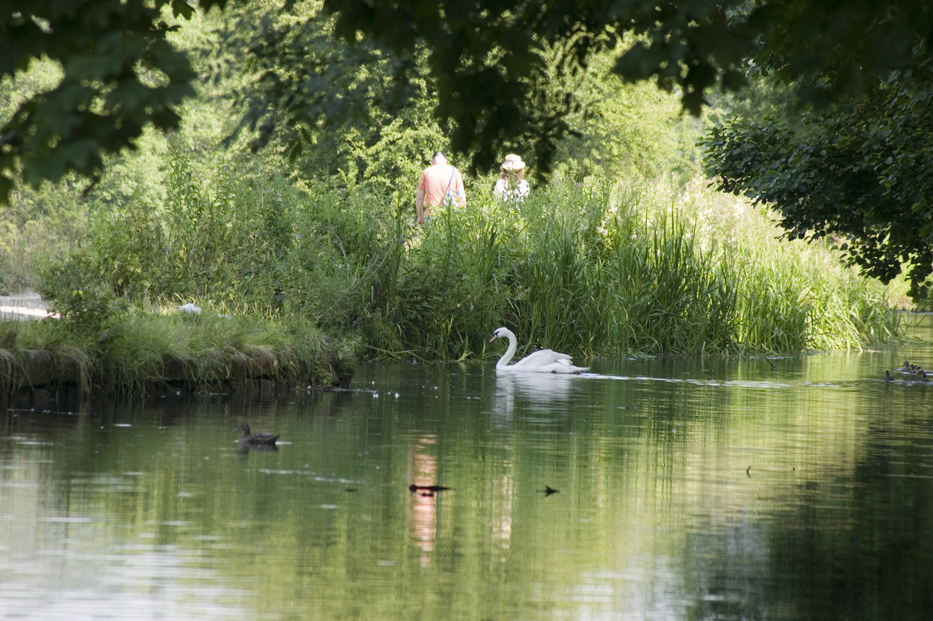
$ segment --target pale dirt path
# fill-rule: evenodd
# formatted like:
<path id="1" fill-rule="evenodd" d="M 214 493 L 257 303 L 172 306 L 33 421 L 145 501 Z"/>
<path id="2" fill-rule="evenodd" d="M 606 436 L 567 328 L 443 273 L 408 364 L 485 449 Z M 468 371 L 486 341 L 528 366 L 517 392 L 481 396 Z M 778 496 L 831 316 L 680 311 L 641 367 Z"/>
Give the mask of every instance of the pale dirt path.
<path id="1" fill-rule="evenodd" d="M 48 304 L 42 300 L 41 296 L 34 292 L 23 292 L 19 294 L 8 296 L 0 296 L 0 321 L 37 319 L 46 317 L 52 315 L 48 310 Z"/>

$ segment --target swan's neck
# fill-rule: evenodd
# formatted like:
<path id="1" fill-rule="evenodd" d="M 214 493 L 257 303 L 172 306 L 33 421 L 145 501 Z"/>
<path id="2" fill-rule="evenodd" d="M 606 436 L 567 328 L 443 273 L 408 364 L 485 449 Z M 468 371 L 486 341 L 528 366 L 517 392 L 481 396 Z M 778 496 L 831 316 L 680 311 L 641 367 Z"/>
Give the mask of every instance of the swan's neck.
<path id="1" fill-rule="evenodd" d="M 515 353 L 517 345 L 513 335 L 507 332 L 503 336 L 508 339 L 509 343 L 508 349 L 506 351 L 502 356 L 496 365 L 496 369 L 505 369 Z"/>

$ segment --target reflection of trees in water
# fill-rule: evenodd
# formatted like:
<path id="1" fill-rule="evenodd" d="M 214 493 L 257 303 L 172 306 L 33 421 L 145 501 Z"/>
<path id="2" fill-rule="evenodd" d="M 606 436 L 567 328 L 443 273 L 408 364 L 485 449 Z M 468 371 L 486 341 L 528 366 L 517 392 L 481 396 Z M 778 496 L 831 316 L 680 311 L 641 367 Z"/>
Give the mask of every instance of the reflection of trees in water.
<path id="1" fill-rule="evenodd" d="M 797 609 L 814 618 L 927 619 L 933 609 L 933 463 L 929 458 L 933 447 L 933 420 L 907 418 L 897 426 L 878 425 L 870 430 L 865 455 L 852 470 L 830 468 L 799 484 L 797 503 L 772 530 L 770 542 L 772 578 L 769 601 L 793 600 Z"/>
<path id="2" fill-rule="evenodd" d="M 688 594 L 692 594 L 693 619 L 748 619 L 793 618 L 784 616 L 785 611 L 775 614 L 782 607 L 779 601 L 770 606 L 764 601 L 763 588 L 768 579 L 769 548 L 767 527 L 756 518 L 743 518 L 738 516 L 724 524 L 708 523 L 687 534 L 687 541 L 683 548 L 685 555 L 682 565 Z"/>
<path id="3" fill-rule="evenodd" d="M 353 405 L 354 393 L 347 391 L 330 391 L 332 392 L 323 393 L 321 397 L 324 408 L 328 416 L 337 417 L 344 414 L 350 414 L 353 410 Z"/>
<path id="4" fill-rule="evenodd" d="M 261 452 L 278 452 L 279 448 L 275 445 L 261 445 L 241 444 L 238 450 L 238 454 L 242 457 L 249 456 L 250 451 Z"/>
<path id="5" fill-rule="evenodd" d="M 933 420 L 907 419 L 895 426 L 880 425 L 870 430 L 864 453 L 852 469 L 849 464 L 827 465 L 801 473 L 791 470 L 782 474 L 792 489 L 769 514 L 738 516 L 724 524 L 698 524 L 689 536 L 682 565 L 694 597 L 694 618 L 789 619 L 928 619 L 933 608 L 933 486 Z"/>

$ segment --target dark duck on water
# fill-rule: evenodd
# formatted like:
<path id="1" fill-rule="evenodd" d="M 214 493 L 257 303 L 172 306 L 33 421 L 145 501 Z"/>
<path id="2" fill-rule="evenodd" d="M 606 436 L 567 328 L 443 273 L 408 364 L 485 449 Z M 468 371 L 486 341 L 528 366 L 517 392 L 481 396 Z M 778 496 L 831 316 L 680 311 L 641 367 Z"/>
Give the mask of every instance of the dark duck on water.
<path id="1" fill-rule="evenodd" d="M 251 433 L 249 425 L 244 422 L 237 427 L 235 431 L 241 431 L 242 435 L 237 440 L 241 445 L 262 447 L 274 446 L 279 436 L 278 434 L 258 433 Z"/>

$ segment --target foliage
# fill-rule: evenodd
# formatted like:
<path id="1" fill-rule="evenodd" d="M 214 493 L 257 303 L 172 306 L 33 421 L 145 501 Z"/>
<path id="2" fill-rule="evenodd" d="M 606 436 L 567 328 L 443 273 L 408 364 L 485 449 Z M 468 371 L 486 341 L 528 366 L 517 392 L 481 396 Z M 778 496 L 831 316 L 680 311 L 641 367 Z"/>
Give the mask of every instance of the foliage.
<path id="1" fill-rule="evenodd" d="M 79 192 L 72 183 L 64 183 L 50 186 L 40 193 L 25 188 L 12 192 L 9 204 L 0 206 L 0 277 L 13 293 L 35 287 L 39 264 L 45 259 L 56 256 L 66 248 L 72 247 L 85 233 L 86 214 L 77 196 Z"/>
<path id="2" fill-rule="evenodd" d="M 333 19 L 322 12 L 317 2 L 304 2 L 285 9 L 277 3 L 228 9 L 216 42 L 208 49 L 217 90 L 236 98 L 240 121 L 226 141 L 230 146 L 247 137 L 254 152 L 267 146 L 287 157 L 292 176 L 298 179 L 338 179 L 346 185 L 366 184 L 378 193 L 389 192 L 404 199 L 414 196 L 414 184 L 435 149 L 446 150 L 458 123 L 438 122 L 433 113 L 438 90 L 421 47 L 411 56 L 395 57 L 364 41 L 351 44 L 333 36 Z M 652 175 L 673 169 L 689 175 L 696 159 L 694 145 L 700 134 L 694 123 L 681 115 L 677 99 L 647 85 L 628 85 L 610 74 L 615 55 L 607 52 L 592 55 L 587 69 L 572 75 L 561 67 L 559 48 L 547 49 L 547 74 L 542 78 L 533 107 L 545 114 L 561 118 L 568 128 L 567 137 L 554 143 L 559 163 L 580 178 L 596 172 L 611 177 L 632 173 Z M 531 140 L 510 143 L 507 150 L 521 153 L 534 172 L 537 145 Z M 568 107 L 565 92 L 575 91 L 578 105 Z"/>
<path id="3" fill-rule="evenodd" d="M 367 100 L 384 112 L 403 105 L 402 124 L 419 125 L 427 102 L 437 99 L 433 111 L 454 151 L 471 157 L 473 171 L 491 170 L 503 152 L 523 144 L 541 176 L 551 170 L 561 139 L 577 131 L 566 120 L 581 109 L 580 92 L 549 78 L 571 76 L 584 69 L 595 54 L 624 47 L 613 70 L 628 81 L 654 77 L 665 88 L 676 87 L 685 108 L 697 115 L 714 86 L 733 91 L 743 85 L 748 61 L 788 81 L 800 80 L 799 97 L 820 103 L 844 93 L 859 93 L 891 69 L 910 68 L 927 57 L 925 42 L 933 15 L 920 0 L 835 3 L 811 0 L 657 2 L 640 0 L 607 6 L 566 1 L 544 5 L 531 1 L 442 3 L 430 5 L 403 0 L 324 0 L 323 7 L 334 16 L 333 29 L 349 45 L 338 45 L 322 35 L 332 28 L 313 3 L 287 2 L 281 7 L 288 15 L 242 39 L 243 60 L 254 61 L 263 96 L 243 95 L 251 106 L 246 125 L 259 128 L 261 140 L 283 125 L 303 136 L 291 146 L 313 149 L 323 125 L 367 117 Z M 61 81 L 19 103 L 0 131 L 0 199 L 6 200 L 19 174 L 29 184 L 61 179 L 70 171 L 93 176 L 101 172 L 104 154 L 132 148 L 147 123 L 166 130 L 179 127 L 178 105 L 195 94 L 190 58 L 170 44 L 169 9 L 176 17 L 191 18 L 197 8 L 226 7 L 228 0 L 158 0 L 144 4 L 109 0 L 85 0 L 81 2 L 16 0 L 0 20 L 0 79 L 16 80 L 36 60 L 45 58 L 61 67 Z M 365 150 L 388 149 L 395 154 L 412 154 L 411 144 L 394 145 L 409 133 L 395 127 L 384 134 L 365 132 L 357 143 Z M 392 179 L 395 169 L 374 173 L 373 177 Z M 253 14 L 252 4 L 236 15 Z M 309 68 L 300 62 L 309 51 Z M 288 103 L 275 110 L 270 103 Z"/>
<path id="4" fill-rule="evenodd" d="M 489 170 L 502 146 L 523 140 L 535 145 L 540 171 L 548 171 L 556 150 L 555 141 L 569 130 L 561 115 L 543 113 L 535 104 L 547 73 L 547 48 L 563 50 L 557 62 L 571 72 L 585 65 L 592 52 L 615 47 L 630 33 L 640 40 L 621 55 L 614 69 L 629 81 L 654 77 L 663 88 L 678 87 L 684 107 L 697 115 L 714 85 L 732 91 L 745 84 L 745 69 L 750 58 L 787 80 L 805 79 L 799 95 L 809 101 L 824 101 L 841 93 L 860 92 L 865 85 L 894 68 L 909 67 L 926 57 L 926 50 L 918 46 L 933 29 L 933 14 L 923 2 L 837 2 L 775 0 L 750 3 L 744 0 L 673 2 L 638 0 L 609 6 L 566 1 L 543 5 L 532 1 L 492 2 L 485 0 L 427 5 L 409 0 L 324 0 L 325 9 L 337 16 L 336 33 L 354 43 L 360 34 L 399 55 L 413 54 L 422 44 L 429 50 L 431 75 L 438 85 L 437 117 L 457 123 L 451 138 L 453 150 L 473 154 L 474 170 Z M 571 103 L 577 94 L 566 90 L 565 97 Z M 809 80 L 820 73 L 822 81 Z"/>
<path id="5" fill-rule="evenodd" d="M 866 274 L 887 283 L 900 273 L 902 264 L 910 265 L 911 296 L 922 297 L 927 277 L 933 272 L 933 220 L 927 200 L 933 191 L 933 155 L 928 137 L 933 133 L 933 92 L 930 88 L 930 67 L 925 63 L 912 72 L 902 73 L 877 85 L 868 96 L 820 111 L 803 112 L 790 121 L 776 115 L 760 119 L 739 117 L 711 130 L 705 143 L 707 172 L 718 179 L 720 188 L 774 206 L 780 211 L 787 238 L 831 239 Z"/>
<path id="6" fill-rule="evenodd" d="M 49 262 L 42 268 L 39 292 L 54 300 L 53 309 L 79 333 L 99 334 L 118 317 L 126 311 L 126 301 L 117 296 L 111 287 L 97 278 L 88 278 L 88 273 L 101 268 L 86 254 L 75 254 L 73 260 L 65 263 Z"/>
<path id="7" fill-rule="evenodd" d="M 333 37 L 331 18 L 321 12 L 317 2 L 289 3 L 292 7 L 253 5 L 230 11 L 219 32 L 219 43 L 211 51 L 216 68 L 215 78 L 230 85 L 243 117 L 226 141 L 229 146 L 245 131 L 254 152 L 269 144 L 280 145 L 298 177 L 324 179 L 337 176 L 347 183 L 369 183 L 378 191 L 400 190 L 400 180 L 407 181 L 405 192 L 436 149 L 447 149 L 446 133 L 431 116 L 431 102 L 436 96 L 435 88 L 420 76 L 427 73 L 423 61 L 394 58 L 366 44 L 351 45 Z M 244 66 L 251 79 L 241 80 Z M 404 70 L 408 64 L 418 65 L 418 69 Z"/>
<path id="8" fill-rule="evenodd" d="M 646 83 L 627 83 L 611 71 L 617 55 L 607 52 L 591 54 L 586 70 L 573 75 L 562 75 L 555 68 L 548 71 L 547 89 L 551 100 L 560 97 L 565 90 L 572 90 L 580 104 L 580 110 L 564 117 L 574 133 L 557 142 L 555 169 L 559 176 L 571 176 L 578 182 L 593 174 L 610 180 L 628 177 L 653 177 L 673 174 L 685 182 L 698 170 L 699 152 L 696 145 L 703 135 L 702 124 L 698 119 L 683 114 L 677 98 Z"/>
<path id="9" fill-rule="evenodd" d="M 45 272 L 42 288 L 67 315 L 82 317 L 99 333 L 122 319 L 106 312 L 111 299 L 139 307 L 154 305 L 174 307 L 189 300 L 213 312 L 300 319 L 330 334 L 356 334 L 371 357 L 412 356 L 427 359 L 456 359 L 483 356 L 490 331 L 502 323 L 514 329 L 528 346 L 556 347 L 588 354 L 790 351 L 812 348 L 856 347 L 890 338 L 898 328 L 880 289 L 833 264 L 822 249 L 783 248 L 767 235 L 740 235 L 733 219 L 709 223 L 719 195 L 708 192 L 680 193 L 673 184 L 556 181 L 536 188 L 524 203 L 500 202 L 488 191 L 472 191 L 467 209 L 435 209 L 425 228 L 414 226 L 412 209 L 368 189 L 315 185 L 312 192 L 300 192 L 261 170 L 221 169 L 213 179 L 198 179 L 180 156 L 175 161 L 166 209 L 156 213 L 132 204 L 121 210 L 92 213 L 86 241 Z M 772 222 L 763 220 L 748 230 L 772 232 Z"/>
<path id="10" fill-rule="evenodd" d="M 460 358 L 483 355 L 491 328 L 502 324 L 514 329 L 528 348 L 549 347 L 592 355 L 616 355 L 630 353 L 717 353 L 843 348 L 884 341 L 898 332 L 896 313 L 888 310 L 882 289 L 836 264 L 827 250 L 782 244 L 773 238 L 773 224 L 765 212 L 750 210 L 742 203 L 727 203 L 722 196 L 693 186 L 685 194 L 662 182 L 630 182 L 619 185 L 589 180 L 582 184 L 560 181 L 538 188 L 523 203 L 501 203 L 478 196 L 466 210 L 439 211 L 420 237 L 414 238 L 400 273 L 395 314 L 389 316 L 389 325 L 400 327 L 397 348 L 428 358 Z"/>
<path id="11" fill-rule="evenodd" d="M 58 181 L 70 170 L 93 177 L 103 166 L 102 153 L 113 153 L 132 146 L 148 123 L 165 130 L 178 127 L 179 119 L 175 106 L 195 93 L 190 83 L 195 77 L 186 55 L 173 48 L 165 39 L 170 27 L 160 18 L 162 7 L 170 7 L 176 15 L 191 16 L 193 9 L 185 0 L 158 0 L 148 3 L 128 3 L 116 0 L 74 2 L 59 0 L 15 1 L 0 17 L 0 78 L 13 78 L 29 68 L 34 59 L 47 58 L 61 66 L 62 78 L 52 89 L 36 92 L 20 105 L 0 130 L 0 198 L 5 202 L 14 185 L 13 179 L 21 170 L 23 179 L 34 186 L 45 180 Z M 224 5 L 227 0 L 201 0 L 201 6 Z"/>
<path id="12" fill-rule="evenodd" d="M 318 386 L 326 386 L 343 379 L 340 375 L 346 369 L 334 369 L 329 358 L 334 355 L 344 359 L 348 368 L 352 368 L 351 350 L 358 346 L 349 339 L 338 340 L 325 336 L 319 329 L 298 317 L 276 319 L 260 313 L 228 316 L 207 312 L 196 314 L 179 313 L 175 308 L 145 306 L 132 308 L 131 312 L 111 317 L 109 324 L 93 331 L 90 324 L 79 325 L 69 320 L 19 321 L 0 323 L 0 363 L 17 351 L 42 350 L 56 356 L 63 354 L 79 364 L 84 394 L 90 391 L 120 393 L 143 392 L 165 381 L 163 370 L 166 360 L 173 360 L 184 366 L 188 378 L 206 385 L 229 378 L 229 360 L 233 357 L 263 358 L 267 353 L 274 354 L 279 366 L 278 377 L 286 382 L 309 381 Z M 10 379 L 0 374 L 0 384 Z"/>
<path id="13" fill-rule="evenodd" d="M 39 289 L 59 306 L 78 288 L 79 277 L 62 279 L 59 275 L 74 271 L 90 279 L 84 282 L 100 281 L 118 296 L 132 300 L 211 299 L 220 307 L 243 305 L 269 309 L 291 233 L 289 197 L 295 194 L 277 175 L 266 176 L 222 166 L 214 179 L 200 179 L 195 176 L 187 158 L 176 155 L 169 178 L 168 197 L 164 210 L 153 210 L 150 205 L 134 201 L 119 209 L 95 209 L 90 214 L 86 241 L 75 247 L 63 261 L 45 272 Z"/>
<path id="14" fill-rule="evenodd" d="M 174 308 L 191 301 L 214 313 L 261 316 L 305 323 L 331 334 L 352 334 L 369 348 L 367 355 L 455 358 L 483 356 L 490 330 L 504 322 L 521 333 L 523 342 L 607 355 L 629 352 L 669 352 L 775 350 L 847 346 L 883 339 L 893 330 L 879 290 L 822 258 L 812 270 L 815 255 L 794 249 L 775 267 L 770 256 L 782 254 L 764 241 L 760 267 L 737 266 L 726 253 L 755 254 L 756 244 L 741 247 L 711 240 L 729 235 L 730 227 L 708 232 L 672 185 L 634 181 L 633 173 L 657 175 L 680 157 L 695 128 L 693 119 L 677 116 L 669 98 L 647 88 L 626 86 L 608 72 L 616 53 L 592 48 L 586 72 L 569 62 L 566 49 L 541 43 L 546 66 L 527 80 L 531 108 L 562 121 L 576 135 L 553 144 L 560 159 L 552 186 L 538 186 L 524 204 L 498 203 L 491 195 L 492 178 L 467 176 L 468 209 L 438 212 L 425 229 L 412 225 L 414 183 L 428 153 L 450 134 L 430 113 L 440 89 L 425 55 L 415 54 L 408 65 L 374 46 L 337 44 L 331 38 L 333 22 L 313 4 L 272 3 L 225 13 L 245 34 L 228 28 L 230 46 L 194 61 L 201 72 L 213 62 L 257 61 L 247 71 L 219 73 L 199 85 L 200 98 L 177 109 L 187 114 L 178 133 L 144 132 L 138 153 L 106 158 L 108 169 L 93 189 L 75 181 L 15 193 L 16 208 L 4 213 L 4 224 L 16 219 L 17 245 L 0 240 L 14 254 L 41 238 L 24 234 L 36 211 L 67 224 L 65 233 L 50 245 L 39 287 L 63 313 L 96 337 L 113 342 L 127 319 L 121 309 Z M 217 136 L 237 119 L 220 97 L 235 87 L 249 110 L 293 97 L 294 107 L 273 105 L 247 121 L 226 152 L 215 149 Z M 175 46 L 188 50 L 213 40 L 205 28 L 221 16 L 216 15 L 165 36 Z M 267 136 L 274 152 L 250 155 L 239 148 L 273 118 L 276 130 Z M 279 155 L 295 135 L 305 148 L 286 169 Z M 309 114 L 332 103 L 336 111 L 311 124 Z M 342 61 L 341 55 L 369 62 L 360 68 Z M 578 109 L 562 96 L 571 90 L 582 104 Z M 701 203 L 716 200 L 713 194 L 695 199 Z M 404 64 L 406 79 L 394 80 Z"/>

